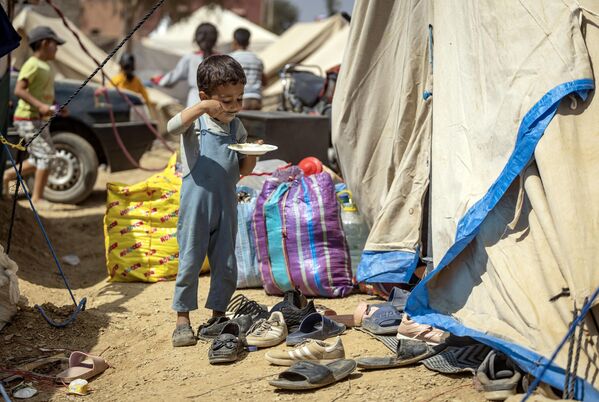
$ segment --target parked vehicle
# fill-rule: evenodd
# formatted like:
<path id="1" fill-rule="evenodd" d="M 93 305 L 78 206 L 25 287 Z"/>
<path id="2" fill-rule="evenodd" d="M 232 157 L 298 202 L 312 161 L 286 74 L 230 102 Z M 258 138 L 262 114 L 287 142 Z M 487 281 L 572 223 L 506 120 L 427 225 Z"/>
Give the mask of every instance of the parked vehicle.
<path id="1" fill-rule="evenodd" d="M 109 104 L 103 96 L 96 97 L 95 93 L 100 86 L 88 83 L 68 106 L 68 117 L 57 117 L 51 122 L 50 129 L 57 151 L 57 156 L 54 162 L 44 195 L 49 201 L 74 204 L 84 201 L 92 191 L 97 177 L 99 165 L 105 165 L 113 172 L 135 168 L 126 157 L 115 138 L 109 112 L 109 106 L 113 110 L 116 126 L 126 148 L 136 162 L 151 146 L 154 136 L 137 112 L 149 115 L 149 111 L 141 98 L 132 92 L 122 91 L 134 106 L 130 106 L 114 89 L 108 89 Z M 81 84 L 78 80 L 56 80 L 55 86 L 56 102 L 62 105 Z M 8 135 L 11 142 L 15 142 L 19 139 L 12 122 L 17 99 L 14 95 L 14 86 L 18 77 L 14 72 L 11 76 L 11 98 L 9 104 L 9 114 L 10 118 Z"/>

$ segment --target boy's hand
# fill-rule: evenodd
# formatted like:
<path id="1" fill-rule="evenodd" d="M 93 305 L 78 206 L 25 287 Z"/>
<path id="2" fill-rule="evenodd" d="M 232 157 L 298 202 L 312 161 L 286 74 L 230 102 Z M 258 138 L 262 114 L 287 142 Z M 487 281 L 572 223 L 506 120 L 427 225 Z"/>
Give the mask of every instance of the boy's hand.
<path id="1" fill-rule="evenodd" d="M 47 116 L 51 115 L 53 113 L 52 108 L 50 105 L 44 104 L 40 104 L 38 108 L 40 115 L 44 117 Z"/>
<path id="2" fill-rule="evenodd" d="M 204 100 L 200 102 L 200 106 L 202 107 L 203 112 L 209 114 L 211 117 L 216 118 L 225 112 L 225 111 L 220 102 L 215 100 Z"/>

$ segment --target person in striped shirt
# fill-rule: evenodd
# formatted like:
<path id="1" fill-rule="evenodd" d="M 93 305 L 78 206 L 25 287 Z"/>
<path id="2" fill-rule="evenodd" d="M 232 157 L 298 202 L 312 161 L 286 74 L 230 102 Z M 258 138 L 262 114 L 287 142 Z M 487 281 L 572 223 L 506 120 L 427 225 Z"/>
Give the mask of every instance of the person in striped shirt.
<path id="1" fill-rule="evenodd" d="M 250 31 L 244 28 L 239 28 L 234 31 L 233 38 L 233 52 L 229 55 L 241 64 L 246 76 L 247 82 L 244 88 L 244 93 L 242 107 L 245 110 L 260 110 L 262 107 L 262 85 L 264 80 L 263 71 L 264 69 L 262 60 L 254 53 L 248 50 L 250 42 Z"/>

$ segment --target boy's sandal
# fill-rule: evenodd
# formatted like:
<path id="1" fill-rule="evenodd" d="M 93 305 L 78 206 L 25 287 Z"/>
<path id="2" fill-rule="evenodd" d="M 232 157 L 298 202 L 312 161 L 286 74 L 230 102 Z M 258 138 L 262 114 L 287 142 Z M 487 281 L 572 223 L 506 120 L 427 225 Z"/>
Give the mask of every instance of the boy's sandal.
<path id="1" fill-rule="evenodd" d="M 196 344 L 197 340 L 190 325 L 188 323 L 183 325 L 178 325 L 174 331 L 172 337 L 172 343 L 174 347 L 192 346 Z"/>
<path id="2" fill-rule="evenodd" d="M 279 374 L 278 378 L 269 381 L 270 385 L 279 388 L 289 390 L 305 390 L 319 388 L 323 387 L 341 380 L 350 375 L 356 369 L 356 361 L 347 359 L 342 359 L 325 365 L 316 363 L 311 361 L 300 361 L 294 364 L 288 369 Z"/>

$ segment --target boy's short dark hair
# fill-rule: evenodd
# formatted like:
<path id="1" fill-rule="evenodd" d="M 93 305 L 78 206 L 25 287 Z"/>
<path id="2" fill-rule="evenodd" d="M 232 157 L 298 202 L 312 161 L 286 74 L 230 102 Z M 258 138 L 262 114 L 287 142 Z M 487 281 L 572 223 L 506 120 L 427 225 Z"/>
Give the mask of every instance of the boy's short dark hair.
<path id="1" fill-rule="evenodd" d="M 197 80 L 198 90 L 204 92 L 210 96 L 216 87 L 229 84 L 234 85 L 240 83 L 246 85 L 246 77 L 242 67 L 233 57 L 226 55 L 214 55 L 207 58 L 198 66 L 197 75 Z"/>
<path id="2" fill-rule="evenodd" d="M 250 31 L 244 28 L 239 28 L 235 30 L 233 35 L 234 39 L 240 46 L 245 48 L 249 46 L 250 38 L 251 34 Z"/>

